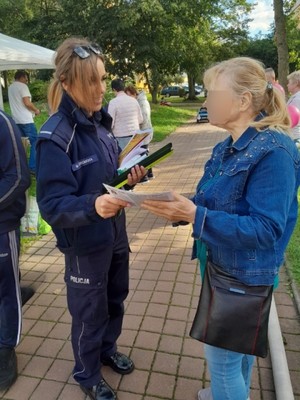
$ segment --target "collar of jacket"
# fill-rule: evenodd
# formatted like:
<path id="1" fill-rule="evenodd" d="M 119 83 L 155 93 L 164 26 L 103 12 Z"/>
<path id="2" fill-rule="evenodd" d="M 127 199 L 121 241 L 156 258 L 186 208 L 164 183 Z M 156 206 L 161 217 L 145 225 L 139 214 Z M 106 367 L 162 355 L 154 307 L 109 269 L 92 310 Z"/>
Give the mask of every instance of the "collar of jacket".
<path id="1" fill-rule="evenodd" d="M 102 108 L 100 111 L 94 113 L 92 117 L 89 118 L 83 110 L 79 108 L 69 95 L 64 91 L 62 98 L 59 108 L 59 111 L 64 114 L 67 118 L 73 122 L 72 125 L 77 124 L 85 127 L 85 129 L 94 129 L 94 122 L 100 123 L 109 131 L 111 131 L 112 119 L 110 115 Z"/>
<path id="2" fill-rule="evenodd" d="M 230 135 L 227 140 L 226 147 L 228 146 L 233 148 L 237 150 L 238 151 L 245 149 L 250 143 L 250 142 L 254 140 L 257 135 L 261 133 L 261 131 L 259 131 L 254 127 L 249 126 L 234 144 L 231 144 L 232 139 Z M 264 112 L 259 112 L 261 113 L 255 117 L 254 121 L 258 121 L 265 117 L 267 114 Z"/>

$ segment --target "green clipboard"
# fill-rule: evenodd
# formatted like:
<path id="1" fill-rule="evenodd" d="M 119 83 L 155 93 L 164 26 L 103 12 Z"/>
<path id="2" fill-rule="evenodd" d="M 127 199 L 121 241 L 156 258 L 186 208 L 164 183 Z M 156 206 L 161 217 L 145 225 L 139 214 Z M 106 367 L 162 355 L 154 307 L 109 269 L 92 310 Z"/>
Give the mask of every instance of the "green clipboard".
<path id="1" fill-rule="evenodd" d="M 158 150 L 152 153 L 140 161 L 135 164 L 136 165 L 143 166 L 148 169 L 152 167 L 162 161 L 173 153 L 172 144 L 173 143 L 169 143 L 164 146 Z M 116 177 L 113 181 L 109 183 L 109 185 L 114 187 L 119 188 L 127 184 L 128 179 L 127 177 L 130 172 L 131 172 L 131 167 Z"/>

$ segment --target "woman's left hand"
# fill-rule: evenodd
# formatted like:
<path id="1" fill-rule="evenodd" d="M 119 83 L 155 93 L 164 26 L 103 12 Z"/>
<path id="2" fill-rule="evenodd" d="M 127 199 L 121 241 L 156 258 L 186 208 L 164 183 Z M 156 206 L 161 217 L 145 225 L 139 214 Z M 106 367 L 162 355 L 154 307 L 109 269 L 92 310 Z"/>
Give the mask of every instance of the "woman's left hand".
<path id="1" fill-rule="evenodd" d="M 173 192 L 174 200 L 172 201 L 159 201 L 147 200 L 142 203 L 141 208 L 145 209 L 158 216 L 163 217 L 170 221 L 174 222 L 183 221 L 194 223 L 196 211 L 196 206 L 192 201 L 181 195 Z"/>
<path id="2" fill-rule="evenodd" d="M 131 168 L 131 173 L 128 174 L 128 185 L 133 186 L 136 184 L 146 175 L 147 171 L 143 166 L 135 165 L 135 166 Z"/>

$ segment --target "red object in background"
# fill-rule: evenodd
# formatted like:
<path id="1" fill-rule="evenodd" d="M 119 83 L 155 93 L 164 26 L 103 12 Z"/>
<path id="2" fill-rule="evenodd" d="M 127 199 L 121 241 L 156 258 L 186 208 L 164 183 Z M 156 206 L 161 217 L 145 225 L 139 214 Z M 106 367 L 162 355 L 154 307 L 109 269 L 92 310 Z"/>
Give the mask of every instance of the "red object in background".
<path id="1" fill-rule="evenodd" d="M 296 106 L 292 105 L 288 105 L 287 107 L 289 115 L 290 115 L 291 121 L 291 128 L 294 128 L 299 123 L 300 119 L 300 112 L 298 108 Z"/>

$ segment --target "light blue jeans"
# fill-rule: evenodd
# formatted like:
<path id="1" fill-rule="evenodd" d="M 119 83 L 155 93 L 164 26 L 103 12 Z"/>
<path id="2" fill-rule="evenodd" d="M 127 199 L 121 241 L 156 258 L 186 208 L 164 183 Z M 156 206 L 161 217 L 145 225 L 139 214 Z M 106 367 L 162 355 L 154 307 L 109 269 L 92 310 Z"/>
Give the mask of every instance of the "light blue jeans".
<path id="1" fill-rule="evenodd" d="M 208 345 L 204 345 L 205 354 L 211 378 L 211 387 L 213 400 L 245 400 L 248 398 L 250 391 L 250 385 L 253 365 L 255 357 L 250 355 L 246 355 L 239 353 L 215 347 Z"/>
<path id="2" fill-rule="evenodd" d="M 29 167 L 30 171 L 35 172 L 36 168 L 36 148 L 37 134 L 37 130 L 34 123 L 30 123 L 26 124 L 17 124 L 21 131 L 21 136 L 29 138 L 30 144 L 31 145 L 30 150 L 29 163 Z"/>

